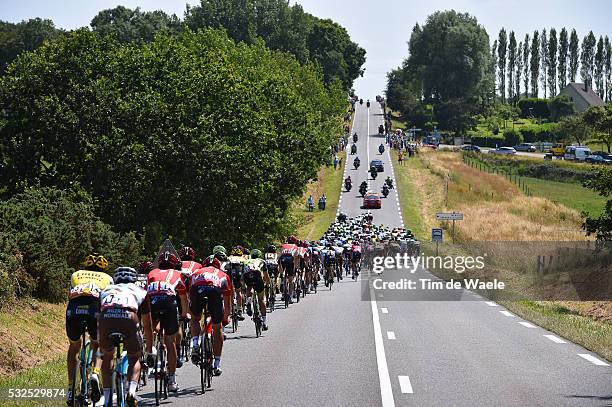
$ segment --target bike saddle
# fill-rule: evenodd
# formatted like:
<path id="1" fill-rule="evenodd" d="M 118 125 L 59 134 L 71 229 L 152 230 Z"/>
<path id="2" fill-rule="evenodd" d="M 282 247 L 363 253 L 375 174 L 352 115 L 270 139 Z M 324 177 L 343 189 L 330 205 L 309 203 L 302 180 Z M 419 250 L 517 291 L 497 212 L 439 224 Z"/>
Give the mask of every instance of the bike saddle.
<path id="1" fill-rule="evenodd" d="M 112 342 L 114 346 L 117 346 L 124 341 L 126 337 L 124 334 L 116 332 L 112 332 L 108 334 L 108 339 Z"/>

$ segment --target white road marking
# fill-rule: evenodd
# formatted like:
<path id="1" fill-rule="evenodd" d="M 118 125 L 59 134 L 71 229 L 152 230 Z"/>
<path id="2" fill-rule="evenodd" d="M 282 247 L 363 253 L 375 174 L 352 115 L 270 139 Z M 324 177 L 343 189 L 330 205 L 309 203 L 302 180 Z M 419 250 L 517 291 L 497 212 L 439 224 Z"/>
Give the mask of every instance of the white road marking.
<path id="1" fill-rule="evenodd" d="M 514 314 L 510 313 L 512 312 L 507 311 L 503 310 L 505 311 L 501 311 L 499 312 L 508 317 L 514 317 Z"/>
<path id="2" fill-rule="evenodd" d="M 413 389 L 410 381 L 409 376 L 398 376 L 401 392 L 405 394 L 413 394 Z"/>
<path id="3" fill-rule="evenodd" d="M 592 355 L 588 354 L 579 354 L 577 355 L 587 360 L 596 365 L 601 366 L 609 366 L 609 364 L 603 361 Z"/>
<path id="4" fill-rule="evenodd" d="M 395 340 L 396 338 L 395 333 L 392 331 L 387 331 L 387 336 L 389 340 Z"/>
<path id="5" fill-rule="evenodd" d="M 381 311 L 383 314 L 388 314 L 388 309 L 384 307 L 383 308 L 382 306 Z"/>
<path id="6" fill-rule="evenodd" d="M 528 328 L 536 328 L 536 326 L 528 322 L 522 321 L 518 323 Z"/>
<path id="7" fill-rule="evenodd" d="M 499 305 L 494 302 L 488 301 L 484 303 L 486 303 L 488 306 L 495 307 Z"/>
<path id="8" fill-rule="evenodd" d="M 380 324 L 376 301 L 372 299 L 371 303 L 375 342 L 376 354 L 381 393 L 382 405 L 384 407 L 393 407 L 395 406 L 388 368 L 385 353 L 384 346 Z M 371 295 L 373 294 L 371 288 Z"/>
<path id="9" fill-rule="evenodd" d="M 543 335 L 543 336 L 556 343 L 563 344 L 567 343 L 567 342 L 560 338 L 554 335 L 549 334 L 547 335 Z"/>

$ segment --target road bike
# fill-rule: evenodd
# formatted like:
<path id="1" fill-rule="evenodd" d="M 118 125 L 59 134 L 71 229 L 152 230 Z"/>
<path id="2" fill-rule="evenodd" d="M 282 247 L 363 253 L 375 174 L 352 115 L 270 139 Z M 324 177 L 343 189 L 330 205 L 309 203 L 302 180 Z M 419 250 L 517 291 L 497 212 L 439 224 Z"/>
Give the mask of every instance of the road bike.
<path id="1" fill-rule="evenodd" d="M 213 366 L 212 329 L 212 321 L 210 321 L 210 315 L 208 307 L 208 298 L 204 297 L 203 300 L 203 312 L 204 326 L 201 331 L 199 345 L 197 350 L 199 363 L 202 394 L 205 393 L 206 389 L 211 387 L 211 382 L 213 374 Z"/>
<path id="2" fill-rule="evenodd" d="M 110 394 L 111 400 L 106 401 L 108 406 L 113 406 L 113 394 L 116 394 L 116 401 L 115 405 L 118 407 L 126 407 L 126 390 L 128 366 L 129 366 L 127 352 L 123 350 L 125 335 L 117 332 L 110 332 L 108 337 L 115 350 L 115 356 L 114 367 L 112 375 Z"/>
<path id="3" fill-rule="evenodd" d="M 232 305 L 231 315 L 232 331 L 233 333 L 237 332 L 238 328 L 239 315 L 237 301 L 237 294 L 235 290 L 233 294 Z"/>
<path id="4" fill-rule="evenodd" d="M 75 407 L 88 406 L 90 403 L 90 394 L 89 381 L 91 365 L 93 360 L 93 353 L 90 340 L 86 338 L 86 327 L 87 321 L 82 320 L 80 323 L 83 334 L 82 335 L 81 348 L 78 357 L 78 363 L 75 364 L 74 379 L 71 390 L 73 395 L 72 406 Z M 77 389 L 77 382 L 78 384 L 78 392 Z"/>
<path id="5" fill-rule="evenodd" d="M 180 318 L 181 327 L 180 328 L 182 332 L 182 338 L 180 348 L 181 354 L 177 356 L 184 358 L 182 359 L 186 361 L 191 358 L 191 333 L 189 323 L 190 322 L 189 318 Z"/>
<path id="6" fill-rule="evenodd" d="M 257 290 L 253 290 L 253 301 L 252 299 L 253 307 L 253 315 L 252 319 L 255 325 L 256 334 L 256 338 L 261 336 L 262 326 L 262 320 L 259 305 L 259 294 L 255 291 Z"/>
<path id="7" fill-rule="evenodd" d="M 164 329 L 160 325 L 160 329 L 157 335 L 157 350 L 155 358 L 154 370 L 155 386 L 155 400 L 157 407 L 160 403 L 160 399 L 168 399 L 168 381 L 167 358 L 167 351 L 164 339 Z"/>

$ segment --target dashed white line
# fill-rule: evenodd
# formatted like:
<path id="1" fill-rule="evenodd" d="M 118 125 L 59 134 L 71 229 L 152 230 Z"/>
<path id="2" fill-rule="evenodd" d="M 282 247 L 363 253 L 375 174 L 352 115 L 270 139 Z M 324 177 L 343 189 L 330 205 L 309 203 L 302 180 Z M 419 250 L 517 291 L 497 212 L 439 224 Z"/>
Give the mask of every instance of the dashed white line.
<path id="1" fill-rule="evenodd" d="M 404 394 L 411 394 L 413 393 L 413 389 L 410 381 L 409 376 L 398 376 L 401 392 Z"/>
<path id="2" fill-rule="evenodd" d="M 592 363 L 599 366 L 609 366 L 609 364 L 603 361 L 592 355 L 588 354 L 579 354 L 577 355 Z"/>
<path id="3" fill-rule="evenodd" d="M 381 311 L 383 314 L 388 314 L 388 309 L 384 307 L 383 308 L 382 306 Z"/>
<path id="4" fill-rule="evenodd" d="M 488 306 L 495 307 L 499 305 L 494 302 L 488 301 L 484 303 L 486 303 Z"/>
<path id="5" fill-rule="evenodd" d="M 396 338 L 395 333 L 392 331 L 387 331 L 387 338 L 390 340 L 395 340 Z"/>
<path id="6" fill-rule="evenodd" d="M 381 394 L 382 407 L 395 407 L 392 389 L 385 353 L 377 306 L 376 301 L 372 299 L 371 303 L 375 342 L 376 354 Z"/>
<path id="7" fill-rule="evenodd" d="M 503 310 L 505 311 L 500 311 L 500 313 L 508 317 L 514 317 L 514 314 L 510 313 L 512 312 L 507 311 Z"/>
<path id="8" fill-rule="evenodd" d="M 543 335 L 543 336 L 552 341 L 556 343 L 563 344 L 567 343 L 567 342 L 560 338 L 554 335 L 549 334 L 547 335 Z"/>
<path id="9" fill-rule="evenodd" d="M 524 327 L 531 328 L 536 328 L 536 326 L 528 322 L 522 321 L 518 323 L 524 326 Z"/>

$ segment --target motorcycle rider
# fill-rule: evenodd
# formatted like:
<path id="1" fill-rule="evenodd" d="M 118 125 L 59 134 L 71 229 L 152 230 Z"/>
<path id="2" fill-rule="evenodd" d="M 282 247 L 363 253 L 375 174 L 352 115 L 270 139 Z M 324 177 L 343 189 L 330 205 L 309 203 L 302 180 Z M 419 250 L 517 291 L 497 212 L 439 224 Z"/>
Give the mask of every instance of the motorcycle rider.
<path id="1" fill-rule="evenodd" d="M 358 140 L 358 134 L 355 132 L 353 135 L 353 141 L 355 144 Z"/>
<path id="2" fill-rule="evenodd" d="M 387 197 L 389 193 L 389 188 L 387 184 L 384 184 L 382 188 L 382 192 L 385 197 Z"/>
<path id="3" fill-rule="evenodd" d="M 356 157 L 353 162 L 353 164 L 356 170 L 360 165 L 360 159 L 357 157 Z"/>
<path id="4" fill-rule="evenodd" d="M 352 186 L 352 180 L 350 176 L 350 174 L 344 181 L 345 189 L 346 187 L 347 191 L 351 191 L 350 190 Z"/>
<path id="5" fill-rule="evenodd" d="M 360 186 L 359 192 L 360 190 L 361 195 L 365 195 L 366 191 L 367 193 L 368 184 L 367 186 L 367 181 L 363 181 Z"/>
<path id="6" fill-rule="evenodd" d="M 388 175 L 385 181 L 385 184 L 388 185 L 389 188 L 393 188 L 393 181 L 391 177 L 389 176 Z"/>
<path id="7" fill-rule="evenodd" d="M 375 179 L 377 175 L 378 172 L 376 167 L 375 166 L 371 166 L 369 171 L 371 175 L 372 178 Z"/>
<path id="8" fill-rule="evenodd" d="M 383 143 L 381 143 L 379 147 L 379 150 L 380 154 L 383 154 L 385 148 Z"/>

